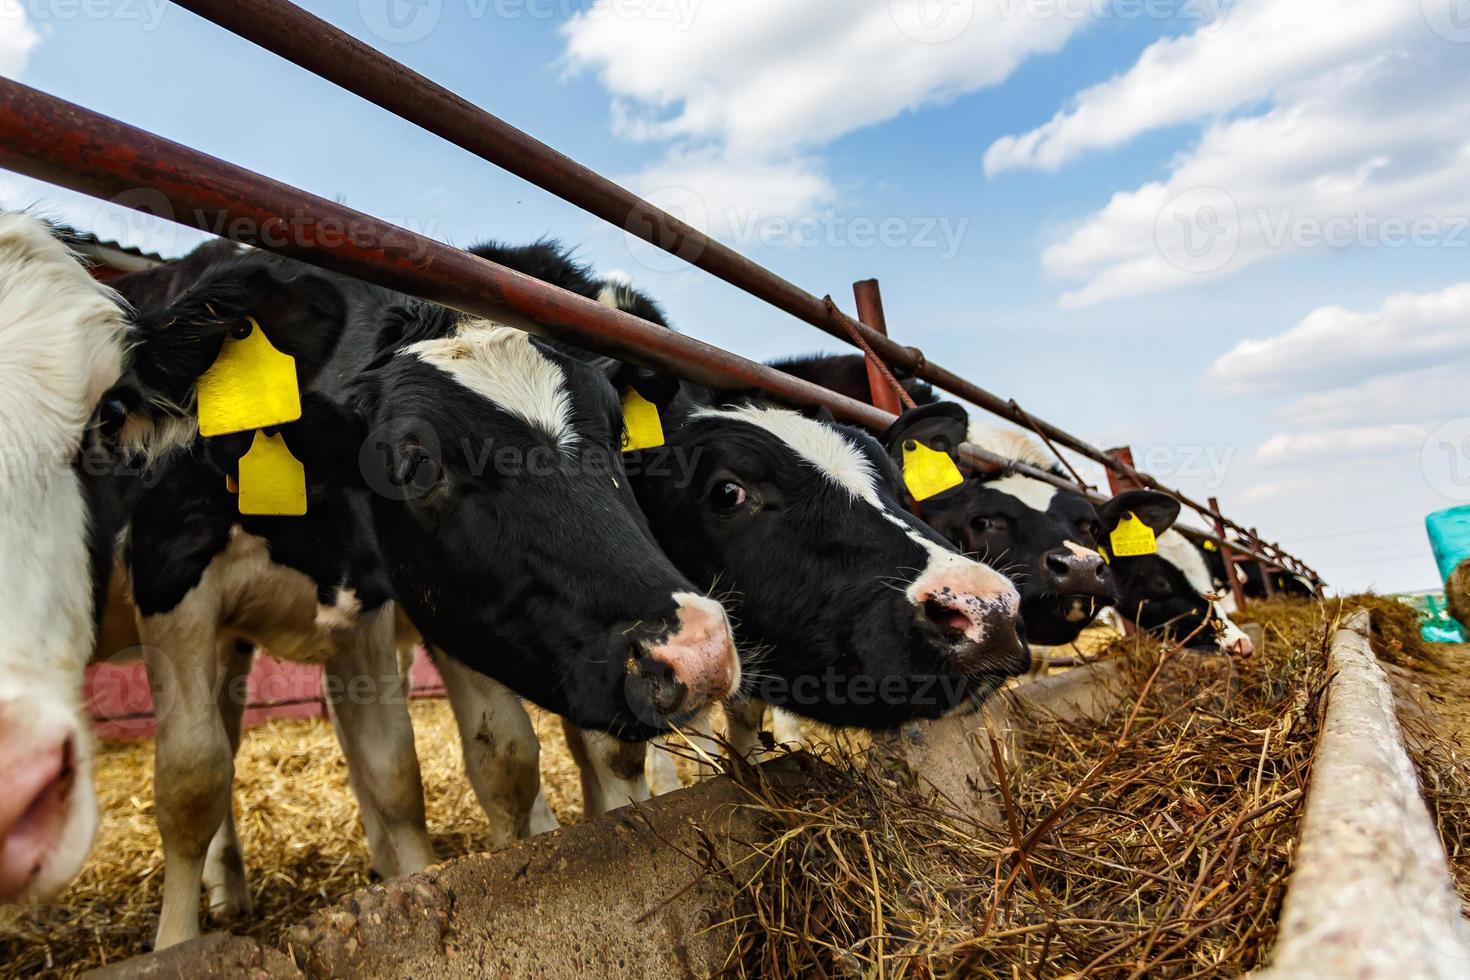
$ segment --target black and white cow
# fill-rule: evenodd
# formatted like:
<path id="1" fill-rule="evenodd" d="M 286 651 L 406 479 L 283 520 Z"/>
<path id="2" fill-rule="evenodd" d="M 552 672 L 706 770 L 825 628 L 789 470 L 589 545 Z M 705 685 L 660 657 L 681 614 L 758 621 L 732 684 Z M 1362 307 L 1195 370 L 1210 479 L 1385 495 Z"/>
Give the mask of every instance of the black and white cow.
<path id="1" fill-rule="evenodd" d="M 436 652 L 461 730 L 469 770 L 498 844 L 546 827 L 536 824 L 537 758 L 520 741 L 476 737 L 526 718 L 510 689 L 587 727 L 624 739 L 645 739 L 737 690 L 740 674 L 726 614 L 663 557 L 639 512 L 621 462 L 622 410 L 602 364 L 535 340 L 527 334 L 260 253 L 216 248 L 194 277 L 172 275 L 159 303 L 158 271 L 116 285 L 155 305 L 139 317 L 177 330 L 212 324 L 248 332 L 252 318 L 273 342 L 297 334 L 323 345 L 318 370 L 302 368 L 303 418 L 278 430 L 307 473 L 309 505 L 305 517 L 242 517 L 233 490 L 251 435 L 204 439 L 157 462 L 158 478 L 134 508 L 124 563 L 140 640 L 159 701 L 157 796 L 166 867 L 159 948 L 197 935 L 200 882 L 221 918 L 242 914 L 250 904 L 229 802 L 240 721 L 239 680 L 250 667 L 240 643 L 262 645 L 281 658 L 323 664 L 329 704 L 367 830 L 374 869 L 385 876 L 416 871 L 434 861 L 424 824 L 421 785 L 396 649 L 423 638 Z"/>
<path id="2" fill-rule="evenodd" d="M 1296 574 L 1274 569 L 1269 572 L 1274 594 L 1307 598 L 1316 598 L 1316 588 L 1305 578 Z M 1265 575 L 1260 565 L 1254 561 L 1237 559 L 1235 563 L 1236 573 L 1241 577 L 1243 592 L 1248 598 L 1263 599 L 1268 595 L 1265 583 Z M 1233 594 L 1226 572 L 1225 561 L 1218 547 L 1212 542 L 1206 542 L 1200 546 L 1216 592 L 1225 595 Z"/>
<path id="3" fill-rule="evenodd" d="M 1022 597 L 1022 614 L 1028 641 L 1046 645 L 1072 643 L 1103 607 L 1114 604 L 1117 597 L 1112 574 L 1098 549 L 1103 529 L 1098 511 L 1082 493 L 1013 472 L 967 478 L 959 487 L 919 503 L 923 519 L 964 552 L 996 565 L 1015 578 Z M 939 402 L 908 412 L 884 437 L 890 452 L 902 461 L 904 443 L 914 440 L 950 456 L 964 468 L 957 448 L 964 441 L 1008 460 L 1055 472 L 1056 465 L 1037 444 L 1019 432 L 974 424 L 957 403 Z"/>
<path id="4" fill-rule="evenodd" d="M 666 444 L 629 455 L 629 474 L 640 505 L 665 553 L 700 587 L 722 596 L 731 612 L 747 669 L 743 694 L 829 725 L 881 728 L 978 703 L 1030 663 L 1016 628 L 1018 596 L 1005 577 L 963 556 L 903 507 L 900 475 L 873 436 L 823 417 L 812 417 L 748 395 L 713 392 L 629 368 L 619 381 L 659 407 Z M 668 327 L 658 304 L 623 284 L 599 280 L 552 241 L 526 247 L 482 246 L 472 250 L 484 257 Z M 575 731 L 568 733 L 583 770 L 584 800 L 592 813 L 647 795 L 641 780 L 642 758 L 635 749 L 611 745 L 582 746 Z"/>
<path id="5" fill-rule="evenodd" d="M 0 834 L 0 903 L 48 897 L 67 883 L 83 865 L 98 820 L 91 775 L 89 724 L 82 705 L 83 671 L 91 656 L 116 542 L 140 483 L 141 457 L 164 451 L 189 435 L 189 424 L 170 408 L 171 396 L 198 377 L 191 351 L 209 338 L 184 334 L 150 336 L 130 322 L 115 292 L 96 283 L 51 225 L 24 213 L 0 213 L 0 518 L 0 583 L 9 604 L 4 630 L 0 632 Z"/>

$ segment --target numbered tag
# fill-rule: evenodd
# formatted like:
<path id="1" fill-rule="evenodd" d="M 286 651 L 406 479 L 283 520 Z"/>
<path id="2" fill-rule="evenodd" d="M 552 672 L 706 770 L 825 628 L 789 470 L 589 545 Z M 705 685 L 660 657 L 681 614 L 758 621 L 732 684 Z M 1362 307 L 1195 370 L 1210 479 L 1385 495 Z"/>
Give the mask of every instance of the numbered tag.
<path id="1" fill-rule="evenodd" d="M 1156 554 L 1158 550 L 1155 531 L 1137 518 L 1136 514 L 1129 512 L 1112 533 L 1109 539 L 1113 556 L 1118 558 L 1142 556 Z"/>
<path id="2" fill-rule="evenodd" d="M 217 359 L 199 380 L 197 397 L 200 434 L 207 437 L 265 428 L 295 421 L 301 417 L 301 403 L 294 358 L 277 350 L 254 319 L 247 319 L 251 332 L 242 339 L 227 337 Z"/>
<path id="3" fill-rule="evenodd" d="M 239 462 L 239 510 L 241 514 L 256 516 L 303 516 L 307 511 L 306 481 L 304 467 L 292 454 L 280 435 L 270 436 L 257 430 L 251 449 Z"/>
<path id="4" fill-rule="evenodd" d="M 964 477 L 950 456 L 932 449 L 916 440 L 910 440 L 903 445 L 903 472 L 905 483 L 914 499 L 921 502 L 961 485 Z"/>
<path id="5" fill-rule="evenodd" d="M 628 452 L 659 447 L 666 443 L 657 407 L 642 396 L 636 389 L 630 387 L 625 390 L 622 401 L 625 429 L 622 450 Z"/>

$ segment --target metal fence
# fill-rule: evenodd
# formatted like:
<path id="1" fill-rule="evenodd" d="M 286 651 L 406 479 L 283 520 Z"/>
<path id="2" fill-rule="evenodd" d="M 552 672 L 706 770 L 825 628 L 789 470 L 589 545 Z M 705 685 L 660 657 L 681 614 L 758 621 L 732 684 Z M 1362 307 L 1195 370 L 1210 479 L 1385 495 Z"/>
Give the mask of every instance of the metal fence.
<path id="1" fill-rule="evenodd" d="M 1233 558 L 1302 576 L 1321 589 L 1322 578 L 1301 560 L 1223 515 L 1214 499 L 1203 504 L 1136 469 L 1127 450 L 1103 451 L 887 337 L 876 282 L 857 283 L 858 319 L 843 313 L 829 296 L 817 297 L 286 0 L 176 0 L 179 5 L 536 185 L 862 351 L 868 357 L 875 404 L 868 405 L 546 284 L 438 242 L 19 84 L 0 78 L 0 166 L 75 190 L 142 208 L 132 191 L 147 187 L 169 203 L 171 219 L 461 310 L 708 385 L 760 389 L 783 401 L 826 408 L 843 420 L 879 431 L 891 423 L 899 406 L 879 364 L 929 384 L 1038 435 L 1070 470 L 1063 448 L 1103 466 L 1114 490 L 1139 486 L 1164 491 L 1202 516 L 1214 534 L 1184 527 L 1179 530 L 1220 547 L 1238 597 L 1242 593 Z M 1016 464 L 966 445 L 963 450 L 980 469 L 1009 468 L 1102 499 L 1081 481 Z"/>

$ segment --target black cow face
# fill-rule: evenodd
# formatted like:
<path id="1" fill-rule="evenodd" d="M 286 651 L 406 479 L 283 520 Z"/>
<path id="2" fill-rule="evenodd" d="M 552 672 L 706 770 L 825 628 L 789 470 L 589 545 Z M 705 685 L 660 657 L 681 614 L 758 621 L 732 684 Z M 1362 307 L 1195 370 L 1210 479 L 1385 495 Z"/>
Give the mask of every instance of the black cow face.
<path id="1" fill-rule="evenodd" d="M 1181 508 L 1176 500 L 1148 491 L 1129 491 L 1119 495 L 1102 508 L 1100 517 L 1108 535 L 1129 512 L 1154 531 L 1158 538 L 1158 553 L 1150 555 L 1112 558 L 1112 567 L 1118 583 L 1120 612 L 1142 629 L 1176 640 L 1185 641 L 1188 648 L 1248 655 L 1253 651 L 1250 639 L 1228 617 L 1233 603 L 1225 599 L 1217 600 L 1203 552 L 1172 528 Z"/>
<path id="2" fill-rule="evenodd" d="M 396 595 L 430 642 L 579 726 L 602 729 L 627 739 L 645 738 L 734 692 L 740 675 L 728 622 L 721 606 L 701 593 L 660 552 L 637 507 L 621 458 L 622 417 L 619 400 L 604 371 L 515 330 L 415 305 L 387 338 L 384 356 L 362 376 L 355 406 L 367 434 L 360 463 L 373 500 L 374 522 Z"/>
<path id="3" fill-rule="evenodd" d="M 918 717 L 938 717 L 957 705 L 977 702 L 998 688 L 1006 677 L 1028 669 L 1029 655 L 1017 633 L 1018 596 L 1005 577 L 954 552 L 939 536 L 904 511 L 899 499 L 897 473 L 874 439 L 856 430 L 759 404 L 693 409 L 671 433 L 661 451 L 641 453 L 633 466 L 638 499 L 665 551 L 696 584 L 726 598 L 747 665 L 746 693 L 828 724 L 880 728 Z"/>
<path id="4" fill-rule="evenodd" d="M 1116 601 L 1116 589 L 1112 575 L 1098 550 L 1101 521 L 1093 505 L 1082 495 L 1026 476 L 1003 474 L 998 477 L 968 478 L 961 486 L 918 504 L 924 520 L 964 553 L 998 567 L 1016 582 L 1022 601 L 1022 615 L 1028 641 L 1052 645 L 1073 642 L 1101 608 Z M 969 417 L 955 403 L 942 403 L 910 411 L 883 439 L 896 460 L 902 460 L 905 443 L 918 442 L 947 454 L 963 465 L 957 451 L 967 434 Z"/>

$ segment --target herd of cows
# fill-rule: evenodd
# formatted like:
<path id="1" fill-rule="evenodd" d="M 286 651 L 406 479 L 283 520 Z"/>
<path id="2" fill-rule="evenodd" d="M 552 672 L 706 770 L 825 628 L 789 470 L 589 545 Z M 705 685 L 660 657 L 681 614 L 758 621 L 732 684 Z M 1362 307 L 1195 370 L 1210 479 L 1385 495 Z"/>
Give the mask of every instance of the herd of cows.
<path id="1" fill-rule="evenodd" d="M 0 214 L 1 586 L 10 603 L 0 662 L 0 902 L 47 898 L 81 869 L 98 820 L 81 683 L 88 663 L 132 650 L 147 662 L 158 721 L 155 790 L 166 872 L 157 948 L 197 936 L 201 889 L 219 919 L 248 914 L 250 899 L 230 802 L 244 685 L 255 650 L 323 666 L 325 695 L 361 812 L 373 872 L 390 877 L 434 863 L 403 680 L 406 653 L 422 642 L 436 658 L 460 729 L 467 771 L 498 846 L 556 826 L 539 789 L 539 748 L 522 698 L 562 716 L 592 814 L 647 796 L 647 741 L 728 703 L 733 745 L 768 704 L 825 724 L 878 729 L 973 708 L 1031 665 L 1030 644 L 1068 644 L 1107 609 L 1194 646 L 1250 654 L 1206 555 L 1172 528 L 1180 505 L 1163 493 L 1131 490 L 1096 508 L 1083 495 L 1014 473 L 959 475 L 961 442 L 1047 469 L 1056 463 L 1020 433 L 982 427 L 919 383 L 906 382 L 919 404 L 880 438 L 750 392 L 714 391 L 254 250 L 215 242 L 180 260 L 98 284 L 54 228 L 25 214 Z M 258 433 L 199 434 L 198 392 L 218 360 L 259 333 L 294 362 L 300 417 Z M 477 255 L 668 327 L 659 305 L 627 285 L 597 279 L 556 244 L 477 247 Z M 304 515 L 242 514 L 242 480 L 261 442 L 281 441 L 306 474 Z M 814 357 L 775 365 L 864 401 L 869 395 L 860 357 Z M 920 449 L 957 467 L 956 484 L 917 502 L 903 469 Z M 1109 544 L 1123 525 L 1145 534 L 1152 547 L 1123 555 Z"/>

